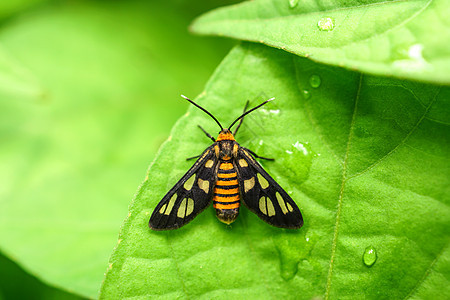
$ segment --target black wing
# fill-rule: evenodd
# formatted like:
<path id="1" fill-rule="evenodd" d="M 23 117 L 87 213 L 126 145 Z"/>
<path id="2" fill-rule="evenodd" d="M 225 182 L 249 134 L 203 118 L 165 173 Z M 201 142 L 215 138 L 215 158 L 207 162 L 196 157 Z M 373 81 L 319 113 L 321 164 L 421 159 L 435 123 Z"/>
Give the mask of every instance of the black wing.
<path id="1" fill-rule="evenodd" d="M 302 214 L 296 204 L 292 199 L 280 186 L 261 166 L 245 148 L 239 147 L 238 154 L 235 162 L 239 175 L 239 184 L 243 201 L 249 209 L 260 217 L 264 221 L 276 227 L 289 228 L 300 228 L 303 224 Z"/>
<path id="2" fill-rule="evenodd" d="M 201 156 L 190 169 L 161 200 L 155 208 L 149 222 L 149 227 L 154 230 L 166 230 L 179 228 L 189 222 L 210 204 L 216 176 L 215 172 L 218 160 L 217 160 L 212 146 L 203 152 Z"/>

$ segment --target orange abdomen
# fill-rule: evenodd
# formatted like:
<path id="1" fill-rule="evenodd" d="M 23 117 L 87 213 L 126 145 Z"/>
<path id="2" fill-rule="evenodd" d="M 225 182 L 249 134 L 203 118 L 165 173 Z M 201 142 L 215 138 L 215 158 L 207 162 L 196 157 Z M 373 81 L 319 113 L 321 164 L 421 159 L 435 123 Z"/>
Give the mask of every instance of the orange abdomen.
<path id="1" fill-rule="evenodd" d="M 236 170 L 234 168 L 233 164 L 229 162 L 221 162 L 219 166 L 217 177 L 218 177 L 214 190 L 213 202 L 213 206 L 216 210 L 217 217 L 223 222 L 228 224 L 234 221 L 238 214 L 238 209 L 240 205 L 240 198 L 239 187 Z"/>

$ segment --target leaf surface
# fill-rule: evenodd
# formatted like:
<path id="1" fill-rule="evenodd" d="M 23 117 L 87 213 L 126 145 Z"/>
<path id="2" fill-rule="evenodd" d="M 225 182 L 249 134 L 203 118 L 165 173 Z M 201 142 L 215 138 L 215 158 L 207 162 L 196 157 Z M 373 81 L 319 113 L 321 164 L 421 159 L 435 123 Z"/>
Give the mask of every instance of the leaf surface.
<path id="1" fill-rule="evenodd" d="M 49 299 L 72 300 L 82 300 L 86 299 L 49 286 L 44 284 L 34 277 L 27 273 L 16 264 L 9 260 L 4 256 L 0 254 L 0 276 L 2 279 L 0 282 L 0 299 Z"/>
<path id="2" fill-rule="evenodd" d="M 130 193 L 136 190 L 136 183 L 144 177 L 147 166 L 179 116 L 183 114 L 187 105 L 179 96 L 181 92 L 188 94 L 198 93 L 213 69 L 225 53 L 228 44 L 219 43 L 224 50 L 209 51 L 211 42 L 187 36 L 186 27 L 193 16 L 177 10 L 169 4 L 134 1 L 119 2 L 66 1 L 46 6 L 2 25 L 0 42 L 0 250 L 28 272 L 47 284 L 91 298 L 96 297 L 113 247 L 130 200 Z M 178 44 L 192 45 L 180 55 Z M 163 20 L 174 20 L 166 25 Z"/>
<path id="3" fill-rule="evenodd" d="M 198 33 L 225 36 L 261 43 L 285 50 L 324 63 L 378 75 L 399 77 L 435 83 L 450 83 L 450 48 L 448 44 L 450 37 L 450 7 L 446 0 L 368 1 L 326 1 L 308 0 L 304 1 L 280 0 L 256 0 L 214 10 L 198 18 L 192 25 L 192 30 Z"/>
<path id="4" fill-rule="evenodd" d="M 449 149 L 448 88 L 365 75 L 319 64 L 282 51 L 253 44 L 244 44 L 233 49 L 218 68 L 197 102 L 212 113 L 224 124 L 229 124 L 242 110 L 248 98 L 253 106 L 272 96 L 277 99 L 247 117 L 236 138 L 239 143 L 263 156 L 276 158 L 275 162 L 264 162 L 263 166 L 295 200 L 304 216 L 305 224 L 300 230 L 288 230 L 271 227 L 242 207 L 237 221 L 228 227 L 216 219 L 211 206 L 189 224 L 175 231 L 155 232 L 148 229 L 148 221 L 154 207 L 192 164 L 184 159 L 200 153 L 209 145 L 209 140 L 197 127 L 198 123 L 214 136 L 218 131 L 217 124 L 194 106 L 176 124 L 169 139 L 162 147 L 132 203 L 110 263 L 101 292 L 101 299 L 158 297 L 165 298 L 228 299 L 232 298 L 257 299 L 365 298 L 370 299 L 388 298 L 429 297 L 438 292 L 449 296 L 449 229 L 450 221 L 449 192 Z M 377 258 L 370 267 L 363 262 L 370 261 L 370 257 L 362 257 L 368 247 Z"/>
<path id="5" fill-rule="evenodd" d="M 7 18 L 12 16 L 25 10 L 30 8 L 31 7 L 36 6 L 41 3 L 49 2 L 49 0 L 9 0 L 7 1 L 1 1 L 0 4 L 0 19 Z"/>

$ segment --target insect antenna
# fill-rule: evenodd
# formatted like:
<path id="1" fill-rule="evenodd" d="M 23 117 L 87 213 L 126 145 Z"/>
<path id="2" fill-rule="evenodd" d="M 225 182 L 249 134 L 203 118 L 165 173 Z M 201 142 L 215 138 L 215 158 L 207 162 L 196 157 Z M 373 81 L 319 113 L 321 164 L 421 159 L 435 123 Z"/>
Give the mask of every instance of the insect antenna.
<path id="1" fill-rule="evenodd" d="M 269 99 L 257 106 L 245 112 L 234 121 L 232 123 L 228 128 L 229 129 L 233 128 L 232 127 L 235 123 L 246 115 L 257 109 L 262 106 L 271 101 L 275 99 L 276 98 L 271 98 Z"/>
<path id="2" fill-rule="evenodd" d="M 219 121 L 209 112 L 204 108 L 197 104 L 193 101 L 187 97 L 183 95 L 180 96 L 187 100 L 194 105 L 206 113 L 215 120 L 215 121 L 220 127 L 222 131 L 223 129 L 223 128 Z"/>

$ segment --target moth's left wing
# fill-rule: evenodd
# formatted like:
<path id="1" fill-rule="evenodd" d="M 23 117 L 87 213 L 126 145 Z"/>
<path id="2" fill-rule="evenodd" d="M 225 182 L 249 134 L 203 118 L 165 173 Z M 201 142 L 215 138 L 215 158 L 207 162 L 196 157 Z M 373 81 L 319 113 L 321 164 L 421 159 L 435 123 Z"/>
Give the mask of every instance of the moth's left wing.
<path id="1" fill-rule="evenodd" d="M 191 168 L 162 199 L 155 208 L 149 222 L 149 227 L 154 230 L 165 230 L 176 229 L 188 223 L 209 205 L 211 201 L 214 186 L 216 178 L 215 171 L 218 161 L 214 153 L 213 145 L 206 150 Z"/>
<path id="2" fill-rule="evenodd" d="M 302 214 L 294 201 L 281 187 L 261 166 L 245 148 L 239 147 L 237 158 L 235 163 L 239 174 L 239 184 L 243 201 L 249 209 L 266 222 L 274 226 L 284 228 L 300 228 L 303 224 Z"/>

